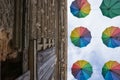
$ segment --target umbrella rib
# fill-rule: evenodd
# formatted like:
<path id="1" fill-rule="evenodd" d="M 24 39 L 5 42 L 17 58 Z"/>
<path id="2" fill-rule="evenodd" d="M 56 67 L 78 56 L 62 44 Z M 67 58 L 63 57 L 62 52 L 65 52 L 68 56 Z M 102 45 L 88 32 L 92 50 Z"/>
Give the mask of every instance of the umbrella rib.
<path id="1" fill-rule="evenodd" d="M 120 0 L 119 0 L 116 2 L 111 6 L 108 8 L 111 8 L 116 4 L 119 2 L 120 2 Z"/>
<path id="2" fill-rule="evenodd" d="M 119 46 L 113 41 L 115 40 L 111 39 L 111 43 L 113 47 Z"/>
<path id="3" fill-rule="evenodd" d="M 83 38 L 88 44 L 90 42 L 88 41 L 87 40 Z"/>
<path id="4" fill-rule="evenodd" d="M 116 15 L 120 15 L 116 13 L 114 13 L 116 12 L 110 11 Z M 120 9 L 120 8 L 116 8 L 118 9 L 112 9 L 115 10 Z"/>
<path id="5" fill-rule="evenodd" d="M 120 9 L 120 8 L 115 8 L 117 9 L 111 9 L 114 10 Z M 106 9 L 101 9 L 104 10 L 108 10 Z"/>
<path id="6" fill-rule="evenodd" d="M 112 72 L 118 75 L 119 77 L 120 75 L 120 74 L 119 74 L 113 70 L 112 71 Z"/>

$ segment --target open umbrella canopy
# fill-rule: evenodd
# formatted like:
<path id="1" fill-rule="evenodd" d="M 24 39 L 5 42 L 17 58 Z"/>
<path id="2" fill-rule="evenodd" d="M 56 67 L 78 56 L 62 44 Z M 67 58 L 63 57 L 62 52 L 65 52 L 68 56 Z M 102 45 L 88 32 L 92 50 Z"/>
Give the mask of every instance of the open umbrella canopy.
<path id="1" fill-rule="evenodd" d="M 78 80 L 88 80 L 91 76 L 93 72 L 91 64 L 84 60 L 78 60 L 78 61 L 74 63 L 71 70 L 72 70 L 72 75 Z"/>
<path id="2" fill-rule="evenodd" d="M 86 28 L 81 26 L 76 28 L 71 32 L 71 36 L 70 36 L 72 43 L 76 46 L 82 48 L 80 47 L 85 47 L 86 46 L 90 43 L 91 39 L 91 34 L 89 30 Z"/>
<path id="3" fill-rule="evenodd" d="M 120 15 L 120 0 L 103 0 L 103 1 L 100 7 L 101 10 L 103 15 L 108 17 L 111 18 L 115 17 Z"/>
<path id="4" fill-rule="evenodd" d="M 120 80 L 120 64 L 116 61 L 107 61 L 109 62 L 105 63 L 102 69 L 102 74 L 105 80 Z"/>
<path id="5" fill-rule="evenodd" d="M 74 1 L 73 1 L 70 7 L 71 13 L 75 16 L 79 18 L 83 18 L 87 16 L 90 12 L 91 8 L 90 9 L 90 5 L 87 0 L 76 0 Z"/>
<path id="6" fill-rule="evenodd" d="M 102 39 L 104 44 L 108 47 L 115 48 L 115 47 L 119 47 L 120 45 L 120 28 L 112 26 L 107 28 L 106 28 L 102 34 Z"/>

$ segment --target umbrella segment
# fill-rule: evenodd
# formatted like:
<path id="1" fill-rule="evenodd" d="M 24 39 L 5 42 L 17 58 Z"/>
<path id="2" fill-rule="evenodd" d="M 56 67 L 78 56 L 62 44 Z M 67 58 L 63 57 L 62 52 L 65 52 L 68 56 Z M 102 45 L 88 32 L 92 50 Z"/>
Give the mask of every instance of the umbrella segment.
<path id="1" fill-rule="evenodd" d="M 120 28 L 119 27 L 111 26 L 107 28 L 103 31 L 102 36 L 102 40 L 104 44 L 108 47 L 113 48 L 120 47 Z"/>
<path id="2" fill-rule="evenodd" d="M 91 39 L 91 34 L 89 30 L 86 28 L 81 26 L 76 28 L 71 32 L 71 34 L 70 39 L 71 37 L 71 42 L 76 46 L 80 48 L 85 47 L 90 43 Z"/>
<path id="3" fill-rule="evenodd" d="M 73 1 L 70 7 L 70 10 L 73 15 L 78 18 L 84 18 L 85 17 L 90 13 L 91 9 L 89 2 L 86 0 L 77 0 Z"/>
<path id="4" fill-rule="evenodd" d="M 101 2 L 100 8 L 102 12 L 103 15 L 110 18 L 113 18 L 120 15 L 120 0 L 103 0 L 102 4 Z"/>
<path id="5" fill-rule="evenodd" d="M 102 70 L 102 74 L 105 80 L 120 80 L 120 63 L 116 62 L 118 61 L 113 61 L 109 60 L 111 61 L 106 62 L 103 67 Z"/>
<path id="6" fill-rule="evenodd" d="M 78 60 L 78 61 L 74 63 L 71 70 L 72 70 L 72 74 L 74 77 L 75 78 L 78 80 L 88 80 L 91 76 L 93 72 L 93 71 L 92 67 L 90 63 L 84 60 Z"/>

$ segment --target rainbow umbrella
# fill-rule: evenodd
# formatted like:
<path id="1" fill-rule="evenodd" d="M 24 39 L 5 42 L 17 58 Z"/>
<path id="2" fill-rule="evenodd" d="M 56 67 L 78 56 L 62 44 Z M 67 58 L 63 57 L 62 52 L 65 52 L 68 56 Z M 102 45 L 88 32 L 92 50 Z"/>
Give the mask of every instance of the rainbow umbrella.
<path id="1" fill-rule="evenodd" d="M 120 64 L 118 62 L 114 61 L 110 61 L 106 63 L 105 63 L 102 69 L 102 74 L 105 80 L 120 80 Z"/>
<path id="2" fill-rule="evenodd" d="M 120 45 L 120 28 L 112 26 L 107 28 L 106 28 L 102 34 L 102 39 L 104 44 L 108 47 L 115 48 L 115 47 L 119 47 Z"/>
<path id="3" fill-rule="evenodd" d="M 101 10 L 103 15 L 108 17 L 111 18 L 115 17 L 120 15 L 120 0 L 103 0 L 103 1 L 100 7 Z"/>
<path id="4" fill-rule="evenodd" d="M 91 34 L 89 30 L 88 29 L 81 26 L 82 27 L 78 27 L 73 30 L 70 37 L 72 42 L 75 46 L 80 47 L 80 48 L 83 47 L 87 46 L 90 42 L 91 40 Z"/>
<path id="5" fill-rule="evenodd" d="M 70 7 L 71 13 L 75 16 L 79 18 L 83 18 L 87 16 L 90 12 L 91 8 L 90 9 L 90 5 L 87 0 L 76 0 L 74 1 L 73 1 Z"/>
<path id="6" fill-rule="evenodd" d="M 75 78 L 78 80 L 86 80 L 91 77 L 91 76 L 93 72 L 91 64 L 84 60 L 78 60 L 78 61 L 74 63 L 71 70 L 72 70 L 72 74 L 74 77 Z"/>

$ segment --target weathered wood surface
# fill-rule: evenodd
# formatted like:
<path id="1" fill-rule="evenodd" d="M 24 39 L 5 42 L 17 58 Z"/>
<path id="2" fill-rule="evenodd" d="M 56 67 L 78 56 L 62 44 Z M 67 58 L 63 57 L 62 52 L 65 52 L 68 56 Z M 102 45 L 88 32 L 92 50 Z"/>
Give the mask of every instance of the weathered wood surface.
<path id="1" fill-rule="evenodd" d="M 41 65 L 47 61 L 48 59 L 52 58 L 55 54 L 55 48 L 53 47 L 54 48 L 47 49 L 43 51 L 38 52 L 37 55 L 38 58 L 37 61 L 38 64 L 36 65 Z"/>
<path id="2" fill-rule="evenodd" d="M 12 0 L 0 0 L 0 27 L 13 28 L 14 24 L 14 18 L 15 12 L 14 14 L 15 7 L 14 2 L 16 1 Z"/>
<path id="3" fill-rule="evenodd" d="M 55 66 L 54 66 L 56 63 L 56 59 L 55 48 L 49 48 L 51 49 L 47 49 L 43 51 L 37 53 L 38 57 L 37 55 L 37 74 L 38 80 L 47 80 L 51 77 L 49 76 L 53 74 L 53 72 L 54 68 L 55 70 Z"/>
<path id="4" fill-rule="evenodd" d="M 20 48 L 20 44 L 23 44 L 18 41 L 21 41 L 20 37 L 22 32 L 20 31 L 22 31 L 20 25 L 21 27 L 21 23 L 19 21 L 21 20 L 22 12 L 20 4 L 21 6 L 21 3 L 19 3 L 19 5 L 15 3 L 19 0 L 1 0 L 0 1 L 0 28 L 12 29 L 10 30 L 12 31 L 10 31 L 13 36 L 12 37 L 10 45 L 13 41 L 15 43 L 11 45 L 13 46 L 13 47 L 17 49 Z M 18 54 L 17 58 L 4 61 L 5 62 L 1 62 L 1 68 L 0 66 L 1 70 L 1 80 L 13 80 L 17 77 L 22 74 L 22 62 L 21 58 L 22 60 L 21 56 L 20 58 L 21 54 Z M 7 49 L 6 52 L 8 52 Z M 19 7 L 17 7 L 18 5 Z M 23 0 L 20 0 L 21 1 Z M 17 30 L 18 29 L 20 30 Z"/>
<path id="5" fill-rule="evenodd" d="M 44 77 L 48 77 L 49 78 L 51 76 L 46 76 L 45 74 L 49 73 L 49 69 L 54 68 L 55 62 L 55 56 L 51 57 L 53 58 L 49 58 L 51 59 L 49 60 L 42 65 L 38 70 L 38 77 L 39 75 L 38 80 L 44 80 L 40 78 Z M 53 73 L 49 74 L 47 75 L 53 75 L 51 74 Z"/>
<path id="6" fill-rule="evenodd" d="M 30 71 L 28 71 L 21 76 L 14 80 L 30 80 Z"/>
<path id="7" fill-rule="evenodd" d="M 40 79 L 37 80 L 50 80 L 50 78 L 53 74 L 55 67 L 56 66 L 51 66 L 53 67 L 50 67 L 46 74 Z M 39 74 L 39 76 L 40 76 L 40 75 Z"/>
<path id="8" fill-rule="evenodd" d="M 58 32 L 56 32 L 57 34 L 56 33 L 57 37 L 56 35 L 56 42 L 57 40 L 56 45 L 57 60 L 57 66 L 56 70 L 57 76 L 55 80 L 67 80 L 67 74 L 66 76 L 67 72 L 67 26 L 68 28 L 67 23 L 67 0 L 60 0 L 59 2 L 58 0 L 57 6 L 58 4 L 57 8 L 58 6 L 58 19 L 57 24 L 58 22 L 57 29 L 58 27 Z"/>

